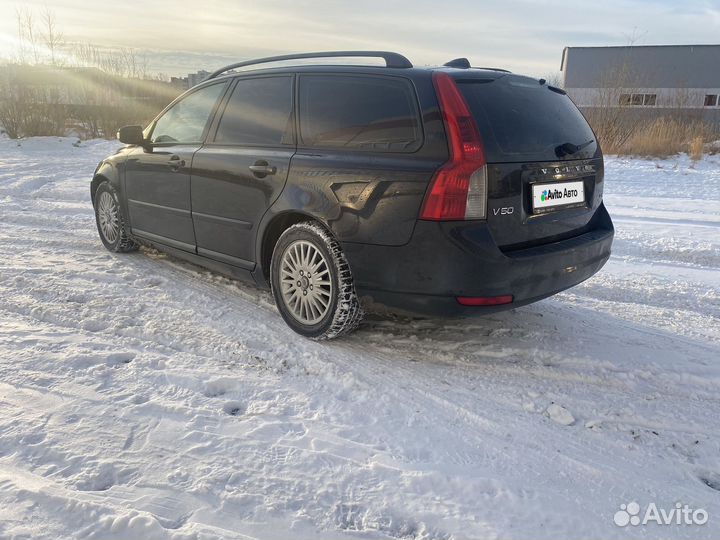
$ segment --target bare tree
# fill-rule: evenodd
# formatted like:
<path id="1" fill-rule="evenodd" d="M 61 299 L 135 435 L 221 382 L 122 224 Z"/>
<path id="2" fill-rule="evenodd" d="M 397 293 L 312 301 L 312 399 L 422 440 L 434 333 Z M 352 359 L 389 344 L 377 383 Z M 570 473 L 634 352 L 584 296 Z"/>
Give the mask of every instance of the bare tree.
<path id="1" fill-rule="evenodd" d="M 74 68 L 91 67 L 97 69 L 74 69 L 71 73 L 65 67 L 67 46 L 52 10 L 46 7 L 38 19 L 30 8 L 18 8 L 16 12 L 18 35 L 17 63 L 0 71 L 0 123 L 11 138 L 41 135 L 62 135 L 68 129 L 78 129 L 89 137 L 112 137 L 121 125 L 148 122 L 160 110 L 178 95 L 179 90 L 159 78 L 151 79 L 148 74 L 146 57 L 131 48 L 109 50 L 90 44 L 74 45 L 71 64 Z"/>
<path id="2" fill-rule="evenodd" d="M 57 56 L 60 48 L 63 46 L 64 42 L 63 34 L 57 29 L 55 13 L 46 7 L 42 14 L 42 19 L 44 27 L 44 31 L 42 35 L 43 39 L 49 58 L 51 65 L 61 65 Z"/>
<path id="3" fill-rule="evenodd" d="M 561 72 L 552 72 L 542 77 L 546 82 L 550 86 L 557 88 L 563 88 L 564 84 L 563 85 L 563 80 Z"/>
<path id="4" fill-rule="evenodd" d="M 610 69 L 600 74 L 596 87 L 591 97 L 592 107 L 586 109 L 585 113 L 605 150 L 610 153 L 617 153 L 635 133 L 637 125 L 630 117 L 628 107 L 632 103 L 626 99 L 637 92 L 637 81 L 629 62 L 625 60 L 617 64 Z"/>
<path id="5" fill-rule="evenodd" d="M 25 40 L 30 50 L 32 56 L 32 60 L 35 64 L 39 63 L 40 57 L 40 53 L 38 45 L 38 40 L 36 26 L 33 12 L 29 8 L 21 11 L 22 20 L 21 23 Z"/>
<path id="6" fill-rule="evenodd" d="M 116 50 L 106 51 L 93 44 L 84 43 L 75 46 L 73 50 L 73 56 L 77 65 L 87 67 L 95 67 L 108 74 L 121 77 L 144 79 L 148 78 L 147 57 L 138 55 L 137 51 L 131 48 L 123 48 Z"/>
<path id="7" fill-rule="evenodd" d="M 18 138 L 22 132 L 22 123 L 25 113 L 21 97 L 17 94 L 13 88 L 9 77 L 0 80 L 0 96 L 4 96 L 0 101 L 0 122 L 9 137 L 13 139 Z"/>
<path id="8" fill-rule="evenodd" d="M 67 109 L 61 102 L 61 96 L 59 90 L 54 87 L 41 87 L 26 83 L 20 75 L 10 73 L 5 77 L 0 85 L 0 121 L 9 136 L 13 138 L 24 136 L 47 135 L 59 135 L 63 133 Z"/>
<path id="9" fill-rule="evenodd" d="M 17 60 L 19 64 L 25 64 L 27 60 L 26 56 L 25 35 L 25 30 L 23 13 L 20 8 L 16 8 L 16 15 L 17 31 L 18 39 Z"/>

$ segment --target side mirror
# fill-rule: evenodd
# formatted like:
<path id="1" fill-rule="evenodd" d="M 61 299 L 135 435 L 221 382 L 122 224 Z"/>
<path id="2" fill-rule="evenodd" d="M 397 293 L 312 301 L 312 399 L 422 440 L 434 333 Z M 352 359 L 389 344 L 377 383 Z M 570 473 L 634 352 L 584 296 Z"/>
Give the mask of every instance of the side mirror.
<path id="1" fill-rule="evenodd" d="M 125 126 L 120 128 L 117 133 L 117 139 L 122 143 L 134 145 L 144 145 L 146 142 L 143 135 L 143 130 L 142 126 L 136 125 L 132 125 L 130 126 Z"/>

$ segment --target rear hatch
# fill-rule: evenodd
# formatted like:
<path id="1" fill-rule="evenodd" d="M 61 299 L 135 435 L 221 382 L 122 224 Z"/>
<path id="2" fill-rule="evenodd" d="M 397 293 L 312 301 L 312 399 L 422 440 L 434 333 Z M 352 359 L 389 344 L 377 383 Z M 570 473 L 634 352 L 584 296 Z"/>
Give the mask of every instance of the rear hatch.
<path id="1" fill-rule="evenodd" d="M 478 125 L 488 165 L 488 197 L 487 220 L 495 241 L 502 250 L 510 251 L 576 236 L 592 228 L 591 220 L 602 199 L 603 163 L 601 153 L 593 132 L 582 114 L 564 92 L 531 78 L 509 74 L 498 77 L 496 73 L 484 77 L 481 72 L 453 75 Z"/>

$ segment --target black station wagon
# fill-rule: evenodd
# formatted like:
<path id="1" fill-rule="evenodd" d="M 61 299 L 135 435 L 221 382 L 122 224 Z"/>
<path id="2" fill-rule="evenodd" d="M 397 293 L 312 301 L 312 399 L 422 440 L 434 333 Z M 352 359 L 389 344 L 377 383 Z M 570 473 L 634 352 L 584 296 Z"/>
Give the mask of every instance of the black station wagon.
<path id="1" fill-rule="evenodd" d="M 398 53 L 368 51 L 346 51 L 274 57 L 228 65 L 175 100 L 148 127 L 126 126 L 117 135 L 126 146 L 98 165 L 90 186 L 101 240 L 110 251 L 127 252 L 144 243 L 206 267 L 271 288 L 280 313 L 292 330 L 316 340 L 336 337 L 356 327 L 366 310 L 436 316 L 480 314 L 526 305 L 579 283 L 598 272 L 610 255 L 614 227 L 602 201 L 604 160 L 592 129 L 564 91 L 539 80 L 492 68 L 472 68 L 466 59 L 456 59 L 440 67 L 418 68 Z M 307 58 L 383 58 L 383 65 L 308 63 Z"/>

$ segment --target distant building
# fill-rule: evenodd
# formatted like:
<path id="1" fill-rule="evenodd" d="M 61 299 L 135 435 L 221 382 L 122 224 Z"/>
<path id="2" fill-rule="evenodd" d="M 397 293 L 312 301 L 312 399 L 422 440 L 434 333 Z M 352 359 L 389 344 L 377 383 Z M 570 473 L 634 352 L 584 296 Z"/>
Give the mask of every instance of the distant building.
<path id="1" fill-rule="evenodd" d="M 673 114 L 678 114 L 701 119 L 720 127 L 720 45 L 663 45 L 657 46 L 584 47 L 566 47 L 562 53 L 561 70 L 565 89 L 581 110 L 603 107 L 622 107 L 628 109 L 628 118 L 650 118 Z"/>
<path id="2" fill-rule="evenodd" d="M 210 76 L 210 72 L 204 70 L 200 70 L 195 73 L 188 74 L 187 79 L 187 88 L 191 88 L 201 83 L 206 80 Z"/>
<path id="3" fill-rule="evenodd" d="M 188 88 L 188 77 L 170 77 L 170 85 L 178 89 L 183 91 Z"/>

